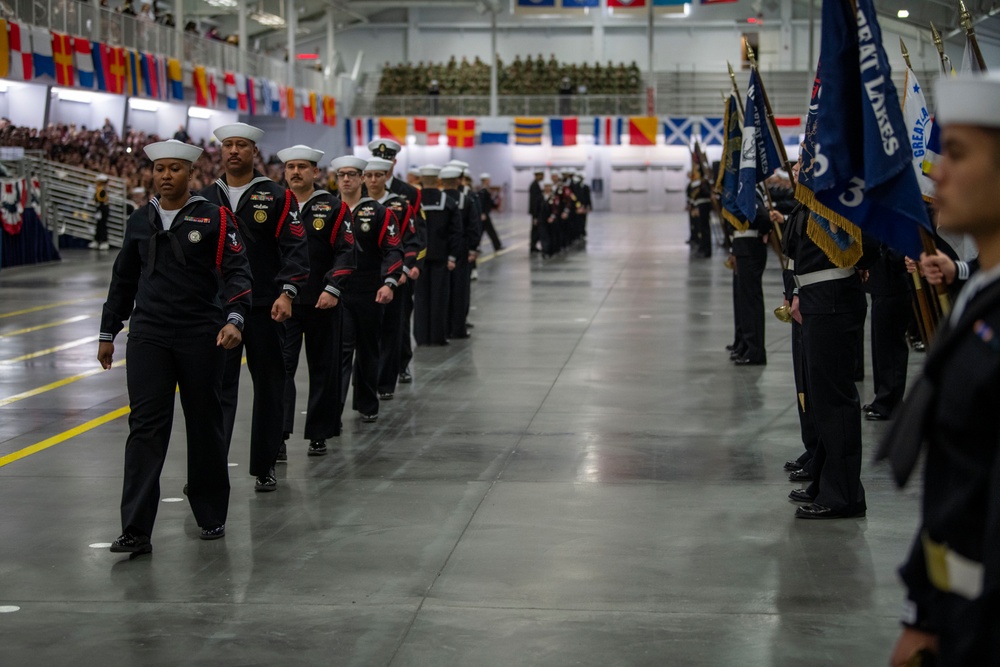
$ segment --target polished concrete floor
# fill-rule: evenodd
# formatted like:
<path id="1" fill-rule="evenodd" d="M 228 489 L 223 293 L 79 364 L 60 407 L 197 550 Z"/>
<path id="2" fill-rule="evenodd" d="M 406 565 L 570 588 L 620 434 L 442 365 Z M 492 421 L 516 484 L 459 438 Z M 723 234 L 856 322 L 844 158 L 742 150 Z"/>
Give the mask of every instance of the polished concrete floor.
<path id="1" fill-rule="evenodd" d="M 151 555 L 131 561 L 105 548 L 118 534 L 122 455 L 127 430 L 124 368 L 97 371 L 96 338 L 111 260 L 92 251 L 67 251 L 61 265 L 0 270 L 0 611 L 0 665 L 790 665 L 885 665 L 897 630 L 902 594 L 895 573 L 917 521 L 917 491 L 896 492 L 883 468 L 865 463 L 868 519 L 821 522 L 795 520 L 782 463 L 800 452 L 787 327 L 768 315 L 768 366 L 734 368 L 724 348 L 732 337 L 730 275 L 720 259 L 689 260 L 683 216 L 594 215 L 587 250 L 546 262 L 528 257 L 524 216 L 497 220 L 510 250 L 483 263 L 474 287 L 473 338 L 417 352 L 413 385 L 403 385 L 372 426 L 345 415 L 345 433 L 326 458 L 307 458 L 305 442 L 294 439 L 275 494 L 255 494 L 247 469 L 248 400 L 242 402 L 232 454 L 232 497 L 226 538 L 203 543 L 183 495 L 183 420 L 179 408 Z M 780 305 L 779 269 L 773 255 L 765 278 L 768 307 Z M 871 454 L 884 425 L 864 423 L 865 447 Z M 858 385 L 864 399 L 871 399 L 870 379 Z M 250 376 L 243 372 L 243 397 L 250 396 Z"/>

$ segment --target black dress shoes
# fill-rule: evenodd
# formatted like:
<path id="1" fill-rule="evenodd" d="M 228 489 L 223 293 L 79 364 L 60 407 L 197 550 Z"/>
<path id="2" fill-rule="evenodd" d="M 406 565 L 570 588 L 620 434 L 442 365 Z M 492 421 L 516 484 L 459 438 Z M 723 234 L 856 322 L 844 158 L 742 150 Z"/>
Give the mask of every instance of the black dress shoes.
<path id="1" fill-rule="evenodd" d="M 870 409 L 865 412 L 865 419 L 868 421 L 885 421 L 889 419 L 888 415 L 885 414 L 875 409 Z"/>
<path id="2" fill-rule="evenodd" d="M 288 458 L 287 455 L 287 447 L 285 442 L 282 442 L 279 448 L 277 455 L 276 461 L 280 463 L 287 463 Z"/>
<path id="3" fill-rule="evenodd" d="M 797 508 L 795 514 L 795 518 L 808 519 L 833 519 L 864 518 L 867 511 L 863 508 L 859 510 L 851 510 L 849 509 L 837 510 L 813 503 Z"/>
<path id="4" fill-rule="evenodd" d="M 761 366 L 766 365 L 766 361 L 760 360 L 753 360 L 747 357 L 742 357 L 735 360 L 734 363 L 737 366 Z"/>
<path id="5" fill-rule="evenodd" d="M 324 456 L 327 452 L 327 448 L 325 440 L 314 440 L 309 443 L 307 454 L 310 456 Z"/>
<path id="6" fill-rule="evenodd" d="M 408 371 L 404 371 L 399 374 L 399 383 L 403 384 L 407 384 L 412 383 L 412 375 Z"/>
<path id="7" fill-rule="evenodd" d="M 138 555 L 147 554 L 152 552 L 152 547 L 148 536 L 140 535 L 135 535 L 128 532 L 125 532 L 111 544 L 110 551 L 114 553 L 130 553 L 133 557 Z"/>
<path id="8" fill-rule="evenodd" d="M 378 395 L 379 399 L 384 401 L 387 400 L 391 400 L 394 398 L 394 394 L 391 392 L 379 392 Z"/>
<path id="9" fill-rule="evenodd" d="M 223 524 L 210 528 L 202 529 L 199 536 L 203 540 L 213 540 L 221 538 L 225 536 L 225 525 Z"/>
<path id="10" fill-rule="evenodd" d="M 794 472 L 802 469 L 803 466 L 796 460 L 791 460 L 784 463 L 783 469 L 788 472 Z"/>
<path id="11" fill-rule="evenodd" d="M 360 419 L 362 423 L 375 423 L 378 419 L 378 415 L 376 414 L 371 415 L 361 414 Z"/>
<path id="12" fill-rule="evenodd" d="M 807 493 L 805 489 L 793 489 L 788 495 L 789 500 L 794 502 L 809 503 L 813 503 L 814 499 L 812 496 Z"/>
<path id="13" fill-rule="evenodd" d="M 788 479 L 792 482 L 808 482 L 813 481 L 814 477 L 812 472 L 807 470 L 803 467 L 798 470 L 790 473 Z"/>
<path id="14" fill-rule="evenodd" d="M 732 350 L 730 354 L 730 360 L 735 361 L 745 356 L 746 352 L 744 349 L 737 348 Z"/>
<path id="15" fill-rule="evenodd" d="M 276 490 L 277 486 L 277 482 L 273 466 L 266 475 L 257 477 L 255 484 L 255 492 L 272 492 Z"/>

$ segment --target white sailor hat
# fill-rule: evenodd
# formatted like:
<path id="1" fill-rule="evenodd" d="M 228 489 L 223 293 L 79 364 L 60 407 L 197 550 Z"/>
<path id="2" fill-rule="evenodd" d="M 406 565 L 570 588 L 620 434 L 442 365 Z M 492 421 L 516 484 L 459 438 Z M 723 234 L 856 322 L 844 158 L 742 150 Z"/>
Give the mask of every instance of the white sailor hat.
<path id="1" fill-rule="evenodd" d="M 213 131 L 213 135 L 221 142 L 234 137 L 244 138 L 256 144 L 264 134 L 264 131 L 256 127 L 240 122 L 220 126 Z"/>
<path id="2" fill-rule="evenodd" d="M 144 149 L 145 154 L 153 161 L 170 158 L 195 162 L 203 152 L 202 148 L 173 139 L 164 141 L 148 144 Z"/>
<path id="3" fill-rule="evenodd" d="M 146 192 L 145 188 L 141 187 L 136 187 L 131 190 L 131 194 L 134 195 L 141 195 L 145 196 Z"/>
<path id="4" fill-rule="evenodd" d="M 392 168 L 392 161 L 376 157 L 368 161 L 364 170 L 367 172 L 373 172 L 378 171 L 389 172 Z"/>
<path id="5" fill-rule="evenodd" d="M 392 160 L 401 149 L 400 144 L 394 140 L 381 138 L 377 138 L 368 143 L 368 148 L 375 157 Z"/>
<path id="6" fill-rule="evenodd" d="M 1000 105 L 1000 75 L 994 73 L 964 75 L 953 78 L 943 76 L 936 81 L 935 96 L 937 105 L 935 121 L 945 125 L 961 124 L 996 128 L 1000 127 L 1000 116 L 996 113 Z"/>
<path id="7" fill-rule="evenodd" d="M 343 168 L 351 168 L 363 172 L 367 165 L 367 160 L 349 155 L 348 155 L 335 158 L 331 163 L 330 168 L 336 171 L 338 171 Z"/>
<path id="8" fill-rule="evenodd" d="M 317 150 L 304 145 L 300 144 L 277 151 L 277 157 L 283 162 L 287 162 L 291 160 L 302 160 L 314 163 L 318 163 L 324 155 L 323 151 Z"/>
<path id="9" fill-rule="evenodd" d="M 483 173 L 479 174 L 479 179 L 482 180 L 491 179 L 491 175 L 488 173 Z"/>
<path id="10" fill-rule="evenodd" d="M 442 180 L 449 179 L 457 179 L 461 177 L 462 173 L 462 169 L 453 165 L 448 165 L 440 170 L 439 176 Z"/>
<path id="11" fill-rule="evenodd" d="M 466 168 L 462 170 L 462 175 L 463 177 L 471 179 L 472 177 L 471 171 L 467 168 Z"/>
<path id="12" fill-rule="evenodd" d="M 421 175 L 421 169 L 415 166 L 410 168 L 409 167 L 408 174 L 417 175 L 417 176 Z"/>
<path id="13" fill-rule="evenodd" d="M 106 182 L 110 179 L 107 175 L 101 174 L 96 177 L 95 176 L 95 181 L 100 182 Z"/>
<path id="14" fill-rule="evenodd" d="M 419 171 L 421 176 L 431 176 L 435 177 L 438 176 L 442 169 L 442 168 L 436 165 L 430 164 L 419 167 Z"/>
<path id="15" fill-rule="evenodd" d="M 453 166 L 457 167 L 461 169 L 466 169 L 469 167 L 469 163 L 457 159 L 453 159 L 448 162 L 445 166 Z"/>
<path id="16" fill-rule="evenodd" d="M 544 174 L 545 172 L 545 168 L 543 167 L 537 167 L 533 170 L 533 174 Z"/>

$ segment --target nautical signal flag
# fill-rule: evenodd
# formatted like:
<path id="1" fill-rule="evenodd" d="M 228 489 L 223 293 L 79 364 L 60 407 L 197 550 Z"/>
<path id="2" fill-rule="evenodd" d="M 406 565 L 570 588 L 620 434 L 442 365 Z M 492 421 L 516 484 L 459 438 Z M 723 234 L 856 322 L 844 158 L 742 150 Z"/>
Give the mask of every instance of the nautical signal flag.
<path id="1" fill-rule="evenodd" d="M 374 138 L 375 124 L 374 118 L 362 118 L 349 118 L 345 123 L 346 139 L 348 147 L 366 146 Z"/>
<path id="2" fill-rule="evenodd" d="M 0 18 L 0 78 L 5 78 L 9 76 L 10 70 L 10 60 L 12 56 L 9 46 L 8 27 L 6 20 Z"/>
<path id="3" fill-rule="evenodd" d="M 476 127 L 476 120 L 473 118 L 448 118 L 447 121 L 446 131 L 448 140 L 448 145 L 452 147 L 468 148 L 473 146 L 474 142 Z"/>
<path id="4" fill-rule="evenodd" d="M 180 60 L 173 58 L 169 58 L 167 62 L 167 74 L 171 97 L 176 100 L 184 100 L 183 87 L 183 71 Z"/>
<path id="5" fill-rule="evenodd" d="M 238 108 L 241 113 L 247 113 L 249 110 L 249 103 L 247 85 L 247 80 L 245 75 L 237 73 L 235 77 L 236 94 L 238 103 Z"/>
<path id="6" fill-rule="evenodd" d="M 10 54 L 10 66 L 8 78 L 26 81 L 33 78 L 33 56 L 30 46 L 28 32 L 23 30 L 18 23 L 11 21 L 9 25 L 8 39 Z"/>
<path id="7" fill-rule="evenodd" d="M 406 145 L 406 140 L 408 120 L 406 117 L 379 117 L 378 122 L 378 135 L 383 138 L 391 139 L 402 145 Z"/>
<path id="8" fill-rule="evenodd" d="M 515 125 L 515 145 L 540 145 L 542 141 L 544 119 L 539 117 L 515 117 L 514 121 Z"/>
<path id="9" fill-rule="evenodd" d="M 442 135 L 443 123 L 441 119 L 437 118 L 415 117 L 413 121 L 415 138 L 417 145 L 427 145 L 436 146 L 440 144 L 440 139 Z"/>
<path id="10" fill-rule="evenodd" d="M 55 64 L 52 49 L 52 35 L 46 28 L 32 27 L 31 30 L 34 71 L 34 77 L 48 76 L 55 79 L 56 75 Z"/>
<path id="11" fill-rule="evenodd" d="M 621 143 L 621 136 L 623 132 L 623 119 L 619 117 L 605 116 L 597 116 L 594 120 L 594 137 L 595 145 L 616 145 Z"/>
<path id="12" fill-rule="evenodd" d="M 553 146 L 572 146 L 577 144 L 578 124 L 578 119 L 574 117 L 570 118 L 554 118 L 550 119 L 550 135 Z"/>
<path id="13" fill-rule="evenodd" d="M 286 102 L 287 118 L 291 119 L 295 119 L 296 99 L 295 91 L 293 87 L 286 87 Z"/>
<path id="14" fill-rule="evenodd" d="M 227 108 L 231 110 L 237 110 L 239 101 L 238 100 L 236 86 L 236 76 L 234 72 L 225 71 L 224 74 L 224 82 Z"/>
<path id="15" fill-rule="evenodd" d="M 208 106 L 209 102 L 209 94 L 207 76 L 206 70 L 204 66 L 195 66 L 193 74 L 193 85 L 195 93 L 195 102 L 197 106 Z"/>
<path id="16" fill-rule="evenodd" d="M 73 63 L 73 58 L 72 37 L 68 34 L 51 31 L 51 42 L 56 81 L 58 85 L 67 86 L 71 86 L 75 85 L 75 79 Z"/>
<path id="17" fill-rule="evenodd" d="M 635 117 L 629 117 L 629 124 L 628 128 L 630 144 L 632 145 L 647 146 L 656 144 L 657 118 L 653 116 L 645 117 Z"/>
<path id="18" fill-rule="evenodd" d="M 692 137 L 697 136 L 697 132 L 700 127 L 699 119 L 695 117 L 666 117 L 663 124 L 664 136 L 666 145 L 681 145 L 690 147 L 691 143 Z"/>
<path id="19" fill-rule="evenodd" d="M 510 124 L 509 120 L 501 118 L 484 118 L 479 120 L 479 142 L 481 145 L 486 144 L 508 144 Z"/>
<path id="20" fill-rule="evenodd" d="M 325 125 L 332 126 L 336 124 L 337 117 L 336 106 L 336 99 L 333 97 L 324 95 L 322 103 L 323 105 L 323 121 Z"/>
<path id="21" fill-rule="evenodd" d="M 302 91 L 302 97 L 303 119 L 306 122 L 315 124 L 317 121 L 317 111 L 316 96 L 315 92 L 309 91 Z"/>
<path id="22" fill-rule="evenodd" d="M 78 37 L 73 37 L 73 58 L 78 80 L 79 86 L 90 89 L 94 88 L 95 80 L 95 59 L 92 52 L 90 41 L 84 38 Z"/>

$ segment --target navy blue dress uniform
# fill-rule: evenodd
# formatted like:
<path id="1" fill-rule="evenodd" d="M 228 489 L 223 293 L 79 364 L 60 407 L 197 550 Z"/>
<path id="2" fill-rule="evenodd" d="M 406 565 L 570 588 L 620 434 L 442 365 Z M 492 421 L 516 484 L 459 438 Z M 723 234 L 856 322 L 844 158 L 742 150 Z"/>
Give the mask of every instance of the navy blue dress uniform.
<path id="1" fill-rule="evenodd" d="M 875 399 L 863 408 L 866 419 L 874 421 L 888 419 L 902 400 L 906 385 L 907 368 L 909 349 L 906 332 L 912 317 L 911 279 L 906 269 L 904 257 L 882 244 L 878 258 L 871 266 L 866 286 L 871 296 L 871 352 Z"/>
<path id="2" fill-rule="evenodd" d="M 712 254 L 712 238 L 710 224 L 711 206 L 711 184 L 701 176 L 700 172 L 694 171 L 687 189 L 689 220 L 691 242 L 698 257 L 709 258 Z"/>
<path id="3" fill-rule="evenodd" d="M 296 404 L 295 376 L 304 339 L 309 381 L 309 391 L 303 435 L 310 443 L 308 453 L 313 456 L 324 454 L 326 450 L 325 439 L 341 435 L 341 360 L 343 308 L 339 304 L 332 308 L 318 308 L 317 303 L 323 291 L 341 300 L 346 279 L 353 272 L 356 262 L 350 209 L 339 198 L 322 189 L 314 189 L 311 195 L 300 203 L 300 218 L 305 226 L 309 256 L 310 276 L 293 301 L 292 316 L 285 321 L 283 354 L 286 374 L 284 396 L 284 434 L 293 433 Z M 322 158 L 324 152 L 300 145 L 279 151 L 277 155 L 282 161 L 303 160 L 315 164 Z"/>
<path id="4" fill-rule="evenodd" d="M 470 306 L 471 290 L 471 264 L 468 259 L 470 253 L 478 247 L 478 240 L 481 236 L 477 209 L 471 197 L 457 187 L 445 187 L 444 194 L 455 201 L 461 219 L 462 229 L 461 244 L 458 249 L 455 269 L 450 274 L 450 294 L 448 310 L 448 323 L 449 331 L 448 338 L 460 339 L 470 337 L 466 327 L 467 314 Z M 445 166 L 439 174 L 442 181 L 457 179 L 462 175 L 459 167 Z"/>
<path id="5" fill-rule="evenodd" d="M 495 205 L 492 194 L 489 189 L 490 181 L 491 178 L 489 173 L 482 173 L 480 177 L 481 188 L 476 194 L 480 210 L 483 217 L 482 222 L 483 231 L 490 239 L 494 251 L 500 251 L 503 247 L 495 228 L 490 213 L 495 209 Z"/>
<path id="6" fill-rule="evenodd" d="M 858 269 L 867 270 L 878 256 L 878 244 L 867 237 L 863 237 L 863 255 L 854 267 L 838 268 L 811 238 L 808 225 L 817 223 L 806 220 L 801 221 L 800 231 L 789 243 L 789 257 L 794 259 L 797 307 L 802 317 L 802 342 L 806 367 L 806 417 L 812 420 L 818 441 L 810 464 L 812 482 L 809 487 L 794 494 L 808 504 L 795 511 L 798 518 L 819 519 L 864 516 L 866 509 L 865 492 L 860 478 L 862 450 L 860 399 L 854 380 L 858 342 L 863 336 L 863 327 L 867 312 L 867 301 Z"/>
<path id="7" fill-rule="evenodd" d="M 429 187 L 430 180 L 426 180 L 421 191 L 421 213 L 426 223 L 427 233 L 426 253 L 422 275 L 414 286 L 414 320 L 413 335 L 418 345 L 447 345 L 448 325 L 448 305 L 451 286 L 449 264 L 455 267 L 460 259 L 464 261 L 466 257 L 459 255 L 462 249 L 464 229 L 460 212 L 456 201 L 437 188 Z M 436 179 L 442 169 L 433 165 L 427 165 L 421 168 L 422 179 Z"/>
<path id="8" fill-rule="evenodd" d="M 536 216 L 536 212 L 541 208 L 541 203 L 544 199 L 543 190 L 541 183 L 545 171 L 537 169 L 534 173 L 534 179 L 529 187 L 529 204 L 528 211 L 531 219 L 530 240 L 530 252 L 535 253 L 540 251 L 542 229 L 540 220 Z"/>
<path id="9" fill-rule="evenodd" d="M 587 235 L 586 230 L 589 211 L 592 211 L 592 196 L 591 189 L 584 179 L 584 174 L 580 172 L 574 172 L 574 182 L 577 187 L 577 195 L 580 207 L 580 212 L 579 227 L 578 231 L 579 237 L 585 240 Z"/>
<path id="10" fill-rule="evenodd" d="M 535 211 L 535 218 L 538 222 L 542 254 L 544 258 L 552 257 L 560 249 L 561 229 L 569 215 L 568 204 L 561 191 L 555 189 L 547 183 L 543 188 L 542 198 L 538 201 Z"/>
<path id="11" fill-rule="evenodd" d="M 125 473 L 121 509 L 123 536 L 112 545 L 112 551 L 143 553 L 151 551 L 149 540 L 160 500 L 159 477 L 165 459 L 173 421 L 175 389 L 179 389 L 186 425 L 189 487 L 188 499 L 205 540 L 223 536 L 230 490 L 221 398 L 225 350 L 220 344 L 221 331 L 228 323 L 241 330 L 251 304 L 252 278 L 248 259 L 232 213 L 193 194 L 176 210 L 162 211 L 157 197 L 133 213 L 126 223 L 123 246 L 114 264 L 108 296 L 103 308 L 100 335 L 102 364 L 110 368 L 114 337 L 129 318 L 127 380 L 130 400 L 129 433 L 125 450 Z M 202 149 L 173 140 L 147 145 L 145 152 L 153 160 L 196 160 Z M 178 192 L 186 192 L 187 181 L 175 185 Z"/>
<path id="12" fill-rule="evenodd" d="M 383 308 L 376 300 L 376 293 L 384 284 L 395 290 L 402 272 L 403 258 L 401 239 L 401 227 L 393 212 L 369 197 L 363 196 L 352 209 L 354 238 L 357 257 L 356 269 L 346 281 L 343 302 L 345 306 L 342 353 L 342 398 L 346 401 L 353 371 L 354 377 L 354 391 L 351 406 L 360 413 L 363 421 L 372 422 L 377 419 L 379 408 L 377 390 L 379 355 Z M 338 158 L 332 163 L 336 170 L 349 166 L 363 172 L 368 161 L 348 156 Z"/>
<path id="13" fill-rule="evenodd" d="M 235 423 L 243 349 L 246 348 L 247 364 L 253 380 L 254 394 L 250 442 L 250 474 L 258 478 L 257 490 L 270 491 L 277 487 L 272 471 L 282 442 L 285 372 L 283 353 L 284 326 L 271 318 L 272 303 L 283 292 L 293 300 L 309 277 L 308 248 L 305 228 L 300 220 L 298 203 L 291 191 L 254 171 L 252 178 L 234 208 L 241 237 L 244 241 L 254 278 L 253 305 L 247 317 L 243 343 L 228 353 L 223 389 L 226 443 L 231 443 Z M 215 135 L 220 141 L 240 136 L 256 143 L 264 132 L 241 122 L 216 128 Z M 217 181 L 203 189 L 201 194 L 216 205 L 229 205 L 231 198 L 227 178 L 224 174 Z"/>
<path id="14" fill-rule="evenodd" d="M 104 250 L 109 249 L 108 240 L 108 221 L 110 212 L 109 199 L 107 188 L 107 184 L 109 180 L 108 176 L 101 174 L 96 179 L 94 197 L 93 197 L 96 210 L 96 223 L 94 240 L 88 247 Z"/>
<path id="15" fill-rule="evenodd" d="M 763 239 L 771 232 L 771 223 L 766 205 L 759 191 L 757 195 L 757 213 L 755 219 L 748 221 L 748 229 L 733 231 L 732 254 L 736 258 L 735 303 L 737 314 L 737 326 L 740 338 L 734 351 L 736 365 L 762 365 L 766 363 L 765 337 L 765 310 L 762 283 L 762 279 L 767 260 L 767 246 Z"/>
<path id="16" fill-rule="evenodd" d="M 401 341 L 404 336 L 403 325 L 403 311 L 404 299 L 400 297 L 403 290 L 409 286 L 409 278 L 395 290 L 392 302 L 383 305 L 383 313 L 380 343 L 380 352 L 377 387 L 380 400 L 389 400 L 393 398 L 400 369 Z M 415 240 L 416 234 L 408 202 L 398 195 L 387 190 L 377 201 L 384 207 L 391 211 L 400 225 L 401 234 L 400 243 L 403 254 L 402 272 L 407 275 L 413 264 L 408 268 L 407 261 L 415 262 L 417 252 Z M 404 334 L 409 338 L 409 329 Z"/>
<path id="17" fill-rule="evenodd" d="M 1000 186 L 1000 115 L 1000 80 L 992 74 L 939 79 L 936 85 L 938 108 L 935 122 L 943 126 L 943 151 L 931 174 L 936 186 L 937 223 L 950 234 L 969 234 L 979 248 L 979 270 L 970 274 L 960 268 L 954 284 L 968 278 L 955 300 L 950 316 L 942 322 L 928 351 L 923 372 L 910 389 L 877 456 L 888 457 L 896 484 L 905 485 L 915 468 L 921 452 L 925 452 L 921 520 L 908 557 L 900 570 L 907 598 L 901 635 L 892 656 L 893 665 L 902 665 L 922 649 L 935 654 L 936 664 L 945 665 L 996 665 L 1000 649 L 1000 423 L 996 411 L 1000 398 L 1000 271 L 997 260 L 997 241 L 1000 225 L 994 194 Z M 920 260 L 926 272 L 929 256 L 923 255 Z"/>

